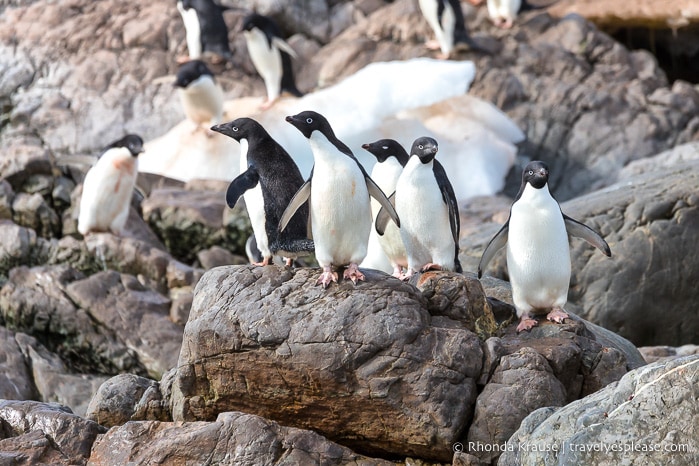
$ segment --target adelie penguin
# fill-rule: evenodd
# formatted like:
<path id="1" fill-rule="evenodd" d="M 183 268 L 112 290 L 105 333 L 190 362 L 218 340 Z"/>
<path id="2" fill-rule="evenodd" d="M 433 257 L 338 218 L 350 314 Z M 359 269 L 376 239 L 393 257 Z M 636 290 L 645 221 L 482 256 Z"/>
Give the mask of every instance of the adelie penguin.
<path id="1" fill-rule="evenodd" d="M 435 158 L 438 151 L 437 141 L 430 137 L 422 137 L 415 140 L 412 146 L 409 159 L 396 183 L 396 190 L 391 199 L 401 220 L 400 234 L 407 254 L 408 270 L 402 279 L 408 280 L 415 272 L 433 269 L 462 272 L 462 268 L 458 257 L 459 249 L 460 220 L 456 198 L 451 184 L 443 167 Z M 381 236 L 386 231 L 387 217 L 382 208 L 376 220 L 376 230 Z"/>
<path id="2" fill-rule="evenodd" d="M 229 44 L 228 29 L 223 17 L 223 12 L 225 8 L 218 5 L 212 0 L 177 0 L 177 8 L 182 18 L 185 28 L 189 59 L 202 59 L 205 54 L 211 55 L 211 63 L 218 63 L 231 60 L 232 56 Z M 185 62 L 188 58 L 181 58 L 179 62 Z"/>
<path id="3" fill-rule="evenodd" d="M 211 70 L 200 60 L 190 60 L 179 67 L 174 84 L 177 89 L 185 116 L 196 125 L 195 130 L 205 130 L 210 126 L 221 122 L 223 114 L 223 91 L 217 83 Z"/>
<path id="4" fill-rule="evenodd" d="M 282 217 L 280 227 L 282 232 L 292 216 L 305 202 L 309 200 L 312 231 L 316 258 L 323 271 L 316 283 L 325 286 L 337 281 L 338 276 L 333 267 L 347 266 L 342 277 L 352 280 L 356 284 L 357 280 L 364 280 L 364 274 L 357 267 L 366 255 L 372 219 L 370 203 L 370 195 L 379 201 L 396 225 L 400 224 L 398 216 L 383 192 L 369 176 L 348 147 L 336 137 L 327 119 L 316 112 L 305 111 L 296 115 L 286 117 L 286 121 L 298 129 L 309 141 L 314 159 L 314 166 L 308 179 L 293 198 Z"/>
<path id="5" fill-rule="evenodd" d="M 376 157 L 377 161 L 372 170 L 371 178 L 376 181 L 384 193 L 393 193 L 396 189 L 396 183 L 409 159 L 409 156 L 403 147 L 396 141 L 392 139 L 382 139 L 374 142 L 362 145 L 363 148 Z M 393 276 L 400 279 L 403 275 L 403 269 L 408 267 L 406 251 L 401 237 L 399 228 L 393 223 L 389 223 L 383 235 L 378 236 L 378 242 L 383 252 L 393 268 Z M 381 206 L 376 206 L 376 215 Z"/>
<path id="6" fill-rule="evenodd" d="M 524 168 L 520 189 L 511 207 L 508 220 L 491 240 L 484 251 L 478 267 L 479 278 L 497 251 L 506 245 L 508 270 L 512 291 L 513 300 L 520 322 L 517 327 L 517 332 L 530 329 L 539 323 L 532 317 L 536 314 L 546 314 L 548 320 L 561 323 L 570 316 L 563 310 L 566 303 L 571 273 L 571 263 L 569 243 L 569 235 L 582 238 L 607 256 L 611 256 L 611 251 L 605 240 L 594 230 L 562 213 L 559 203 L 551 196 L 548 187 L 549 171 L 547 165 L 540 161 L 532 161 Z"/>
<path id="7" fill-rule="evenodd" d="M 78 231 L 84 236 L 92 232 L 104 232 L 109 231 L 118 235 L 123 233 L 123 229 L 129 214 L 130 205 L 138 172 L 138 165 L 137 156 L 143 152 L 143 140 L 138 135 L 130 134 L 118 140 L 113 142 L 106 147 L 95 164 L 87 173 L 84 180 L 78 222 Z"/>
<path id="8" fill-rule="evenodd" d="M 510 28 L 512 27 L 517 16 L 521 11 L 532 10 L 540 8 L 545 8 L 551 5 L 551 3 L 544 6 L 536 6 L 532 5 L 525 0 L 487 0 L 487 8 L 489 16 L 494 25 L 503 28 Z"/>
<path id="9" fill-rule="evenodd" d="M 213 126 L 212 130 L 233 138 L 241 144 L 241 174 L 230 183 L 226 193 L 226 201 L 229 207 L 233 208 L 242 194 L 252 226 L 257 248 L 262 256 L 261 261 L 254 264 L 263 266 L 269 264 L 274 255 L 285 257 L 287 266 L 291 266 L 294 258 L 310 254 L 314 249 L 313 241 L 307 238 L 308 224 L 308 205 L 300 206 L 283 231 L 279 232 L 279 225 L 282 215 L 296 193 L 303 184 L 304 180 L 297 166 L 285 149 L 275 141 L 257 121 L 249 118 L 240 118 L 230 122 Z"/>
<path id="10" fill-rule="evenodd" d="M 253 13 L 245 17 L 242 28 L 251 60 L 256 69 L 263 79 L 266 87 L 267 97 L 262 107 L 264 109 L 271 107 L 279 98 L 283 91 L 298 97 L 303 95 L 296 86 L 292 67 L 291 58 L 297 58 L 296 51 L 284 40 L 278 27 L 272 19 L 258 14 Z"/>
<path id="11" fill-rule="evenodd" d="M 429 49 L 440 50 L 439 58 L 444 59 L 449 59 L 456 47 L 463 47 L 481 52 L 488 52 L 474 41 L 468 33 L 465 26 L 465 22 L 461 5 L 459 0 L 419 0 L 419 6 L 422 13 L 427 22 L 435 34 L 435 40 L 427 42 L 426 45 Z"/>

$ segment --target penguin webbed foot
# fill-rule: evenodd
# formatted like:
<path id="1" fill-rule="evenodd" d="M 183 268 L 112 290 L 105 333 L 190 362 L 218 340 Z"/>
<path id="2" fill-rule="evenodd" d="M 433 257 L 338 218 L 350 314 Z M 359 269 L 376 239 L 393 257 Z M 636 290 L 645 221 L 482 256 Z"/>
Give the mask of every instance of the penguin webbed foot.
<path id="1" fill-rule="evenodd" d="M 394 270 L 392 276 L 401 280 L 403 280 L 404 275 L 402 269 L 402 267 L 398 265 L 396 265 L 395 267 L 394 265 Z"/>
<path id="2" fill-rule="evenodd" d="M 356 285 L 357 281 L 364 281 L 365 277 L 363 273 L 358 269 L 358 265 L 355 263 L 351 263 L 345 270 L 343 274 L 343 279 L 349 279 Z"/>
<path id="3" fill-rule="evenodd" d="M 260 109 L 263 110 L 267 110 L 273 106 L 277 101 L 279 99 L 275 99 L 271 100 L 267 99 L 263 101 L 264 102 L 260 105 Z"/>
<path id="4" fill-rule="evenodd" d="M 332 282 L 337 283 L 338 275 L 336 272 L 333 272 L 331 266 L 325 266 L 323 272 L 317 280 L 315 285 L 321 284 L 325 289 Z"/>
<path id="5" fill-rule="evenodd" d="M 266 257 L 260 262 L 253 262 L 252 264 L 256 266 L 265 266 L 269 265 L 271 258 L 272 257 Z"/>
<path id="6" fill-rule="evenodd" d="M 556 323 L 563 324 L 565 320 L 570 317 L 562 308 L 558 307 L 554 307 L 547 315 L 548 320 Z"/>
<path id="7" fill-rule="evenodd" d="M 433 263 L 429 263 L 425 265 L 424 265 L 421 270 L 422 272 L 426 272 L 430 270 L 441 270 L 443 269 L 441 265 Z"/>
<path id="8" fill-rule="evenodd" d="M 526 330 L 527 331 L 531 330 L 533 327 L 538 326 L 538 322 L 527 314 L 523 314 L 520 319 L 520 321 L 516 329 L 516 332 L 519 333 Z"/>

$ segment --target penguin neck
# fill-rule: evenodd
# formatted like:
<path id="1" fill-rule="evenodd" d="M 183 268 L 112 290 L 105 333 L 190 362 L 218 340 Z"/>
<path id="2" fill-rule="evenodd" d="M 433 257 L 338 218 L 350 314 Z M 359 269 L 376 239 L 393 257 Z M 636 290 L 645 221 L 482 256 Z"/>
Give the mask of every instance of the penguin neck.
<path id="1" fill-rule="evenodd" d="M 383 162 L 377 162 L 372 170 L 371 177 L 379 186 L 383 190 L 386 195 L 390 195 L 395 190 L 395 186 L 398 178 L 403 171 L 403 167 L 395 157 L 389 157 Z"/>
<path id="2" fill-rule="evenodd" d="M 520 197 L 520 201 L 529 204 L 540 204 L 552 202 L 553 198 L 549 191 L 547 182 L 542 188 L 536 189 L 531 184 L 527 183 Z"/>
<path id="3" fill-rule="evenodd" d="M 421 171 L 427 171 L 432 172 L 433 170 L 434 159 L 433 159 L 426 163 L 423 163 L 417 155 L 412 155 L 409 159 L 404 169 L 404 170 L 408 172 Z"/>
<path id="4" fill-rule="evenodd" d="M 321 131 L 316 130 L 312 132 L 309 138 L 309 143 L 316 162 L 327 163 L 335 163 L 338 161 L 338 157 L 345 157 L 346 155 L 339 150 Z"/>

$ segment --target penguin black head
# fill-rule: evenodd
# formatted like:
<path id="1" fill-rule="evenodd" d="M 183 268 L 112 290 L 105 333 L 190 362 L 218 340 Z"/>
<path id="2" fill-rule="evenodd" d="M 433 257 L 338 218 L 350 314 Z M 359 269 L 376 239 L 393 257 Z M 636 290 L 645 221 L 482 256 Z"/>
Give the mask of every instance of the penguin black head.
<path id="1" fill-rule="evenodd" d="M 280 30 L 275 21 L 268 17 L 256 13 L 252 13 L 244 18 L 241 30 L 244 31 L 250 31 L 255 28 L 259 29 L 265 33 L 268 37 L 281 36 Z"/>
<path id="2" fill-rule="evenodd" d="M 287 116 L 286 121 L 290 123 L 300 131 L 305 137 L 310 138 L 312 133 L 317 130 L 326 136 L 330 140 L 336 139 L 334 133 L 329 123 L 325 117 L 318 113 L 313 111 L 305 111 L 293 116 Z"/>
<path id="3" fill-rule="evenodd" d="M 265 131 L 261 125 L 256 121 L 250 118 L 243 117 L 226 123 L 215 125 L 210 128 L 213 131 L 218 132 L 239 141 L 242 139 L 247 139 L 265 133 Z"/>
<path id="4" fill-rule="evenodd" d="M 549 173 L 548 167 L 544 162 L 538 161 L 532 161 L 525 166 L 522 176 L 522 190 L 527 183 L 531 184 L 533 188 L 539 189 L 543 188 L 547 184 Z"/>
<path id="5" fill-rule="evenodd" d="M 362 145 L 362 148 L 374 155 L 379 163 L 385 162 L 388 158 L 392 156 L 396 158 L 402 166 L 405 166 L 409 157 L 404 148 L 396 141 L 392 139 L 380 139 L 380 140 L 370 143 Z"/>
<path id="6" fill-rule="evenodd" d="M 438 144 L 436 140 L 430 137 L 420 137 L 414 141 L 411 150 L 411 155 L 417 155 L 422 163 L 426 164 L 433 161 L 438 151 Z"/>
<path id="7" fill-rule="evenodd" d="M 203 61 L 199 60 L 190 60 L 180 66 L 177 73 L 175 82 L 172 84 L 176 87 L 185 88 L 202 76 L 210 76 L 213 80 L 213 74 Z"/>
<path id="8" fill-rule="evenodd" d="M 104 148 L 103 153 L 110 149 L 117 148 L 126 148 L 129 150 L 133 157 L 137 157 L 141 153 L 144 151 L 143 146 L 144 142 L 140 136 L 133 134 L 128 134 L 122 138 L 111 143 L 108 146 Z"/>

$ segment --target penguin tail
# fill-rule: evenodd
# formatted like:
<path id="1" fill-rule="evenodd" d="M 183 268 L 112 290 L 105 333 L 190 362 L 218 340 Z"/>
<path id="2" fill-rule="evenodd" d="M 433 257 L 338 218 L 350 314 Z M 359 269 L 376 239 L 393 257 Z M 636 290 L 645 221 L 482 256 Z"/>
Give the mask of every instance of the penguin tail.
<path id="1" fill-rule="evenodd" d="M 274 254 L 289 257 L 297 257 L 311 254 L 315 249 L 313 240 L 305 238 L 301 239 L 290 239 L 283 241 L 275 241 L 270 248 Z"/>

